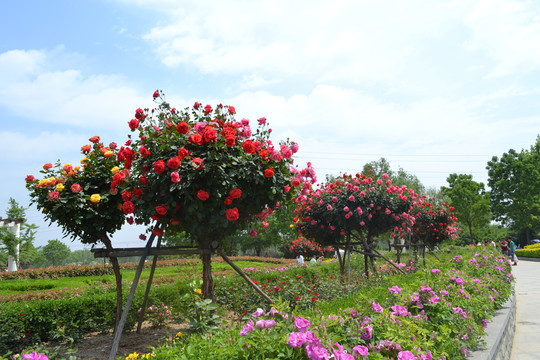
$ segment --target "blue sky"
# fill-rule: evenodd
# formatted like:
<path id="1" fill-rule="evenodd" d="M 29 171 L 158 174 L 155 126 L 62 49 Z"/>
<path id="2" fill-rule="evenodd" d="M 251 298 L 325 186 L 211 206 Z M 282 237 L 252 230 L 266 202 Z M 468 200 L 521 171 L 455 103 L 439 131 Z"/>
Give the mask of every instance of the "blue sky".
<path id="1" fill-rule="evenodd" d="M 127 124 L 136 108 L 152 106 L 151 97 L 156 88 L 164 91 L 170 103 L 179 108 L 198 102 L 213 104 L 220 103 L 234 105 L 240 118 L 268 117 L 275 141 L 288 138 L 301 143 L 296 163 L 312 162 L 319 175 L 360 171 L 364 164 L 385 157 L 396 171 L 400 167 L 418 177 L 426 187 L 440 188 L 450 173 L 471 174 L 476 181 L 487 182 L 486 161 L 513 148 L 517 150 L 531 147 L 540 131 L 540 4 L 534 1 L 489 0 L 485 1 L 217 1 L 129 0 L 51 1 L 2 2 L 0 9 L 4 19 L 0 24 L 0 86 L 1 140 L 0 214 L 4 217 L 10 196 L 26 207 L 29 201 L 23 178 L 29 174 L 38 175 L 42 164 L 57 161 L 78 163 L 81 157 L 79 150 L 94 134 L 106 141 L 124 142 L 129 131 Z M 40 214 L 32 208 L 27 211 L 27 220 L 40 226 L 35 246 L 43 246 L 51 239 L 62 238 L 59 230 L 44 223 Z M 115 247 L 142 246 L 137 238 L 142 229 L 127 227 L 113 237 Z M 65 240 L 75 250 L 83 245 Z"/>

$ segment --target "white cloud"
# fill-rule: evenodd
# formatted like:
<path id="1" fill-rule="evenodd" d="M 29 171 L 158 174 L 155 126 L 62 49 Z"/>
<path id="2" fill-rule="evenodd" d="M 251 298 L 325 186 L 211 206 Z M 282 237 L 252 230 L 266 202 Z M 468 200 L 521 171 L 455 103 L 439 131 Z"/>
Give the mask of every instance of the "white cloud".
<path id="1" fill-rule="evenodd" d="M 75 126 L 81 128 L 90 128 L 96 131 L 107 129 L 127 130 L 126 124 L 129 120 L 135 108 L 148 102 L 148 98 L 143 99 L 136 91 L 134 86 L 121 77 L 114 75 L 85 75 L 76 69 L 55 70 L 57 56 L 62 56 L 62 50 L 49 52 L 34 50 L 14 50 L 0 54 L 0 107 L 4 107 L 20 117 L 34 121 L 51 125 L 51 130 L 60 126 Z"/>
<path id="2" fill-rule="evenodd" d="M 494 61 L 494 65 L 488 76 L 494 77 L 510 75 L 518 73 L 525 73 L 540 69 L 540 13 L 537 2 L 531 1 L 483 0 L 476 5 L 467 19 L 467 24 L 474 30 L 474 36 L 467 44 L 468 49 L 472 51 L 479 51 Z"/>

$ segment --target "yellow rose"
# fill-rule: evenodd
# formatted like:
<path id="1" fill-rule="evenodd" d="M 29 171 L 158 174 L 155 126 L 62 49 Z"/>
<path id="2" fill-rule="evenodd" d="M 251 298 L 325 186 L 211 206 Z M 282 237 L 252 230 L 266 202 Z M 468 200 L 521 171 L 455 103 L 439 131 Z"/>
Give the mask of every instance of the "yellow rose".
<path id="1" fill-rule="evenodd" d="M 56 191 L 61 192 L 63 189 L 64 191 L 64 185 L 62 183 L 58 183 L 56 186 Z"/>
<path id="2" fill-rule="evenodd" d="M 118 166 L 114 166 L 111 170 L 112 173 L 115 174 L 119 172 L 120 168 Z"/>
<path id="3" fill-rule="evenodd" d="M 294 228 L 294 224 L 290 224 L 290 228 Z"/>
<path id="4" fill-rule="evenodd" d="M 177 338 L 181 338 L 183 335 L 183 333 L 179 331 L 176 335 Z"/>
<path id="5" fill-rule="evenodd" d="M 85 163 L 88 159 L 89 158 L 85 157 L 80 160 L 81 163 Z"/>
<path id="6" fill-rule="evenodd" d="M 45 179 L 42 179 L 40 180 L 38 185 L 41 186 L 45 186 L 47 184 L 49 180 L 44 178 Z"/>
<path id="7" fill-rule="evenodd" d="M 100 195 L 98 194 L 92 194 L 90 198 L 90 201 L 94 203 L 99 203 L 101 199 Z"/>
<path id="8" fill-rule="evenodd" d="M 198 294 L 201 294 L 202 293 L 201 289 L 196 289 L 196 291 L 194 291 Z"/>
<path id="9" fill-rule="evenodd" d="M 80 168 L 80 166 L 75 166 L 74 169 L 76 171 L 78 171 Z"/>

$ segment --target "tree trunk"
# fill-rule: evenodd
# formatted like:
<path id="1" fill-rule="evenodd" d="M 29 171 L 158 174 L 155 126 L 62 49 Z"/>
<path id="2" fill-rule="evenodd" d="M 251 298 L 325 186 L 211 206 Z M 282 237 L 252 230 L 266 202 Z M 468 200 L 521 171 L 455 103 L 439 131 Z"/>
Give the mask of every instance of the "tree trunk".
<path id="1" fill-rule="evenodd" d="M 110 259 L 113 270 L 115 276 L 117 299 L 116 306 L 115 329 L 119 322 L 122 314 L 123 303 L 122 286 L 122 276 L 120 272 L 120 268 L 119 263 L 117 257 L 111 257 Z M 102 239 L 102 241 L 108 250 L 112 251 L 113 249 L 111 241 L 106 234 Z"/>
<path id="2" fill-rule="evenodd" d="M 215 300 L 213 280 L 211 268 L 211 250 L 210 241 L 203 241 L 200 242 L 202 250 L 205 251 L 201 254 L 201 258 L 203 265 L 203 272 L 202 276 L 203 282 L 202 289 L 202 294 L 204 299 L 210 299 Z"/>
<path id="3" fill-rule="evenodd" d="M 468 222 L 468 226 L 470 235 L 470 240 L 473 245 L 476 245 L 473 238 L 472 223 L 473 222 Z"/>

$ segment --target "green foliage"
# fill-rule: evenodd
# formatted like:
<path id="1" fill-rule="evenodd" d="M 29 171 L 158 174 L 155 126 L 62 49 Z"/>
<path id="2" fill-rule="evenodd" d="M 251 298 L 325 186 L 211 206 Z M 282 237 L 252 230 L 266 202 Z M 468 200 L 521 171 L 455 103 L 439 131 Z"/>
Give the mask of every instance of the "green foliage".
<path id="1" fill-rule="evenodd" d="M 491 210 L 495 219 L 516 230 L 525 229 L 539 232 L 540 222 L 540 136 L 538 136 L 535 144 L 528 150 L 522 150 L 518 152 L 512 149 L 502 155 L 500 159 L 495 156 L 488 163 L 488 184 L 491 189 L 490 197 L 491 203 Z M 530 232 L 527 237 L 527 241 L 531 241 Z"/>
<path id="2" fill-rule="evenodd" d="M 43 247 L 42 252 L 43 254 L 51 264 L 53 266 L 65 265 L 67 263 L 69 256 L 71 252 L 70 248 L 62 242 L 58 240 L 49 240 L 47 244 Z"/>
<path id="3" fill-rule="evenodd" d="M 483 183 L 479 183 L 472 180 L 472 175 L 459 174 L 450 174 L 447 180 L 449 186 L 441 188 L 442 193 L 450 199 L 450 203 L 454 208 L 454 212 L 460 222 L 466 225 L 469 232 L 470 242 L 475 243 L 473 235 L 473 232 L 489 223 L 491 216 L 489 208 L 490 206 L 489 193 L 485 192 Z"/>

